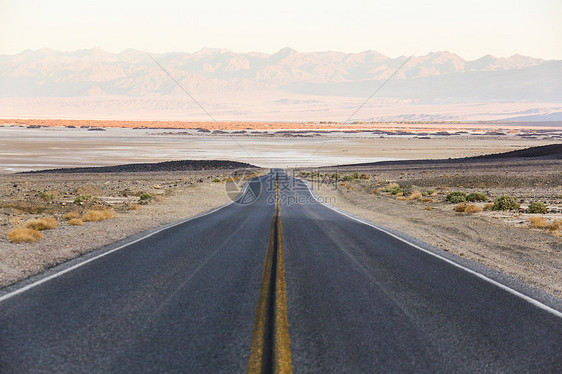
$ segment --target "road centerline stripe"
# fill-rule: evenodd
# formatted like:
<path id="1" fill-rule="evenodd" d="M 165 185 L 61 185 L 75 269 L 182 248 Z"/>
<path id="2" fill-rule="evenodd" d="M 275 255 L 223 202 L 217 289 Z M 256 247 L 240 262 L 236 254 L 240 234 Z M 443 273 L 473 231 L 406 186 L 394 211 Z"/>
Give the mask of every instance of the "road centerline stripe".
<path id="1" fill-rule="evenodd" d="M 286 291 L 282 234 L 282 226 L 280 212 L 280 194 L 279 185 L 276 183 L 276 195 L 274 213 L 271 226 L 269 240 L 260 289 L 248 365 L 248 373 L 292 373 L 292 366 L 286 296 Z"/>

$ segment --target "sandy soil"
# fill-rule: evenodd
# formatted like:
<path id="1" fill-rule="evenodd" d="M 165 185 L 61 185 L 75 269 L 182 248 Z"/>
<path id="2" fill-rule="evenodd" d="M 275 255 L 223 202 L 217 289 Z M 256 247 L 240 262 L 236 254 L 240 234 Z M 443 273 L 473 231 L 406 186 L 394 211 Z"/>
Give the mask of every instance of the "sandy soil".
<path id="1" fill-rule="evenodd" d="M 470 166 L 451 165 L 438 167 L 428 164 L 412 167 L 407 165 L 379 166 L 333 170 L 320 170 L 321 175 L 337 171 L 342 177 L 355 171 L 369 175 L 368 181 L 360 179 L 328 183 L 321 177 L 307 177 L 321 196 L 338 208 L 381 225 L 408 234 L 434 246 L 481 263 L 520 279 L 557 297 L 562 299 L 562 239 L 559 231 L 550 232 L 532 227 L 529 222 L 530 217 L 543 217 L 548 222 L 562 219 L 562 160 L 553 160 L 548 162 L 514 161 L 510 164 L 493 162 Z M 504 194 L 516 196 L 521 203 L 522 210 L 514 211 L 484 211 L 472 214 L 455 212 L 452 204 L 445 201 L 445 195 L 456 190 L 484 192 L 492 201 L 497 197 Z M 435 189 L 435 195 L 418 200 L 406 200 L 381 191 L 391 182 L 399 183 L 407 195 L 414 190 L 424 191 Z M 529 214 L 524 212 L 529 201 L 542 201 L 547 203 L 550 211 L 546 214 Z M 483 208 L 487 203 L 474 203 Z M 372 193 L 375 188 L 378 192 Z"/>
<path id="2" fill-rule="evenodd" d="M 211 171 L 150 173 L 98 174 L 0 175 L 0 288 L 87 252 L 138 233 L 199 214 L 230 201 L 225 192 L 225 182 L 213 182 L 214 178 L 225 179 L 231 171 Z M 56 217 L 60 225 L 54 229 L 42 231 L 44 238 L 35 243 L 15 244 L 6 239 L 7 232 L 30 218 Z M 85 210 L 101 207 L 106 208 L 110 207 L 116 211 L 116 218 L 98 222 L 87 222 L 82 226 L 71 226 L 62 217 L 65 212 Z M 97 196 L 97 201 L 88 201 L 77 204 L 73 201 L 79 194 L 88 194 Z M 144 205 L 138 204 L 141 192 L 147 192 L 154 196 Z M 45 201 L 40 194 L 46 191 L 56 196 L 53 201 Z"/>

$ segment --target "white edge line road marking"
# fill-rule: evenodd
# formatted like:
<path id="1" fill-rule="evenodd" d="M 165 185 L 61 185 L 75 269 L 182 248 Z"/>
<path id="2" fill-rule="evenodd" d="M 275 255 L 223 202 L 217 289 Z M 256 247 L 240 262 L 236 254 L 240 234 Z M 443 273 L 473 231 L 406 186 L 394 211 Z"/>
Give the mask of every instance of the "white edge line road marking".
<path id="1" fill-rule="evenodd" d="M 430 255 L 442 260 L 477 277 L 498 287 L 530 303 L 535 306 L 548 312 L 562 319 L 562 314 L 561 312 L 538 301 L 524 294 L 505 285 L 469 268 L 457 263 L 438 254 L 428 250 L 413 243 L 371 223 L 366 220 L 364 221 L 348 214 L 321 201 L 311 188 L 310 184 L 306 181 L 299 178 L 295 178 L 304 182 L 314 199 L 320 204 L 346 217 L 371 227 L 386 234 L 407 244 Z"/>
<path id="2" fill-rule="evenodd" d="M 133 241 L 78 263 L 65 269 L 29 284 L 4 295 L 0 297 L 0 303 L 14 296 L 24 292 L 48 281 L 85 265 L 89 263 L 112 253 L 141 241 L 157 234 L 163 231 L 167 230 L 195 219 L 209 215 L 218 211 L 228 206 L 232 205 L 234 201 L 215 208 L 203 213 L 161 228 L 153 232 L 139 238 Z M 249 184 L 249 180 L 244 186 L 235 200 L 236 200 L 247 191 Z M 261 179 L 263 176 L 257 177 Z"/>

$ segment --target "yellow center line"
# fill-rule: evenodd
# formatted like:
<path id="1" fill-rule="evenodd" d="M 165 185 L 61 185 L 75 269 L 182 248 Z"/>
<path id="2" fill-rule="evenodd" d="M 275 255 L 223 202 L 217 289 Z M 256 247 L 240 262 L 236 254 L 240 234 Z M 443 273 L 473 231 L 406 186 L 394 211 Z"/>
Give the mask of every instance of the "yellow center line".
<path id="1" fill-rule="evenodd" d="M 248 373 L 292 373 L 292 367 L 288 318 L 287 312 L 282 229 L 279 200 L 280 196 L 279 186 L 277 183 L 274 214 L 271 226 L 268 246 L 261 283 L 255 320 L 248 369 Z"/>

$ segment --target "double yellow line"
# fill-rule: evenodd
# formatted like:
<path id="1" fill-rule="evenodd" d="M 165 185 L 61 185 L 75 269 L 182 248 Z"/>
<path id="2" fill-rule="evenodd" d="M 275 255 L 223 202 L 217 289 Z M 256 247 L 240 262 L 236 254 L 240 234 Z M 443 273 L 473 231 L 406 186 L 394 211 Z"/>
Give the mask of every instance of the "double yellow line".
<path id="1" fill-rule="evenodd" d="M 274 214 L 271 226 L 267 253 L 263 272 L 253 333 L 248 369 L 248 373 L 292 373 L 292 367 L 288 318 L 287 311 L 282 229 L 280 210 L 280 197 L 279 184 L 276 182 L 276 194 Z"/>

